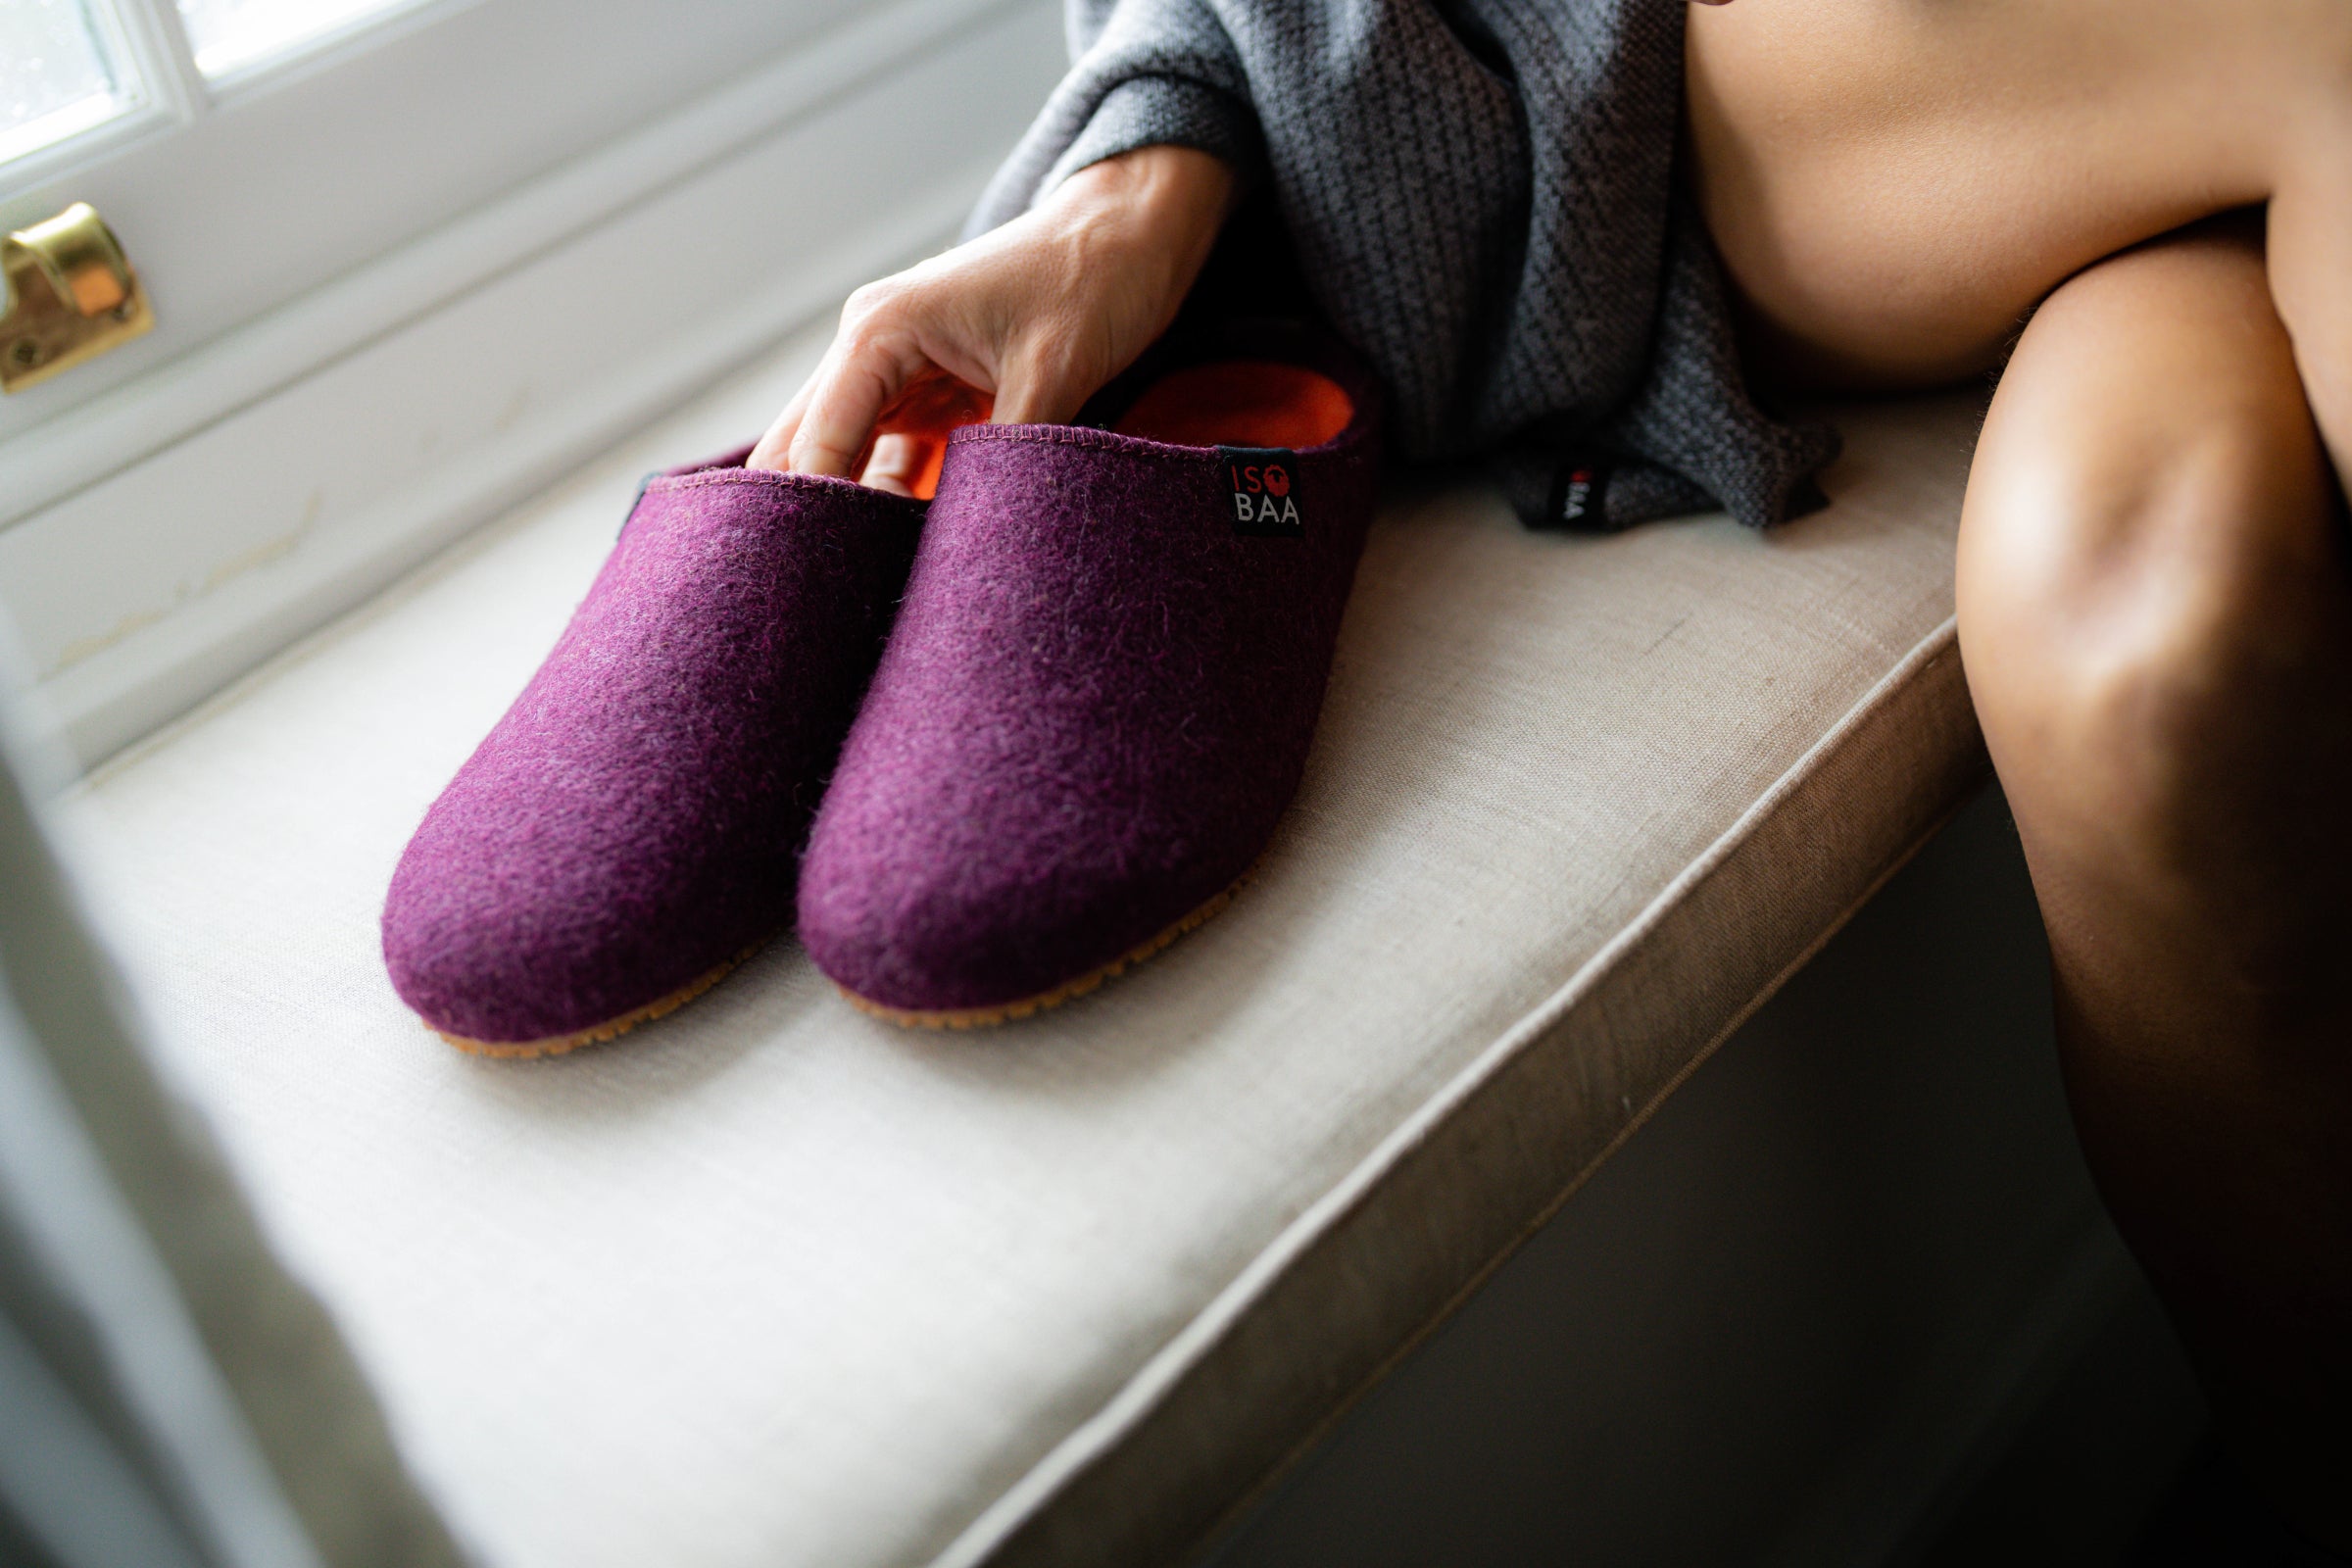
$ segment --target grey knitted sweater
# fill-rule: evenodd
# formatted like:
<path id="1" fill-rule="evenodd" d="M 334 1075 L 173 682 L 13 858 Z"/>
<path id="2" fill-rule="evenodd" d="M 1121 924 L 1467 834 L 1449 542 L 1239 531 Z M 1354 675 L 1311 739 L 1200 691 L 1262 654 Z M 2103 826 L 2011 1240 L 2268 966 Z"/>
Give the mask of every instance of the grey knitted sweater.
<path id="1" fill-rule="evenodd" d="M 1530 523 L 1617 526 L 1717 503 L 1747 523 L 1769 524 L 1806 507 L 1813 474 L 1837 450 L 1833 434 L 1782 423 L 1760 412 L 1744 390 L 1710 239 L 1676 180 L 1686 0 L 1065 0 L 1073 67 L 981 200 L 973 231 L 1003 223 L 1085 165 L 1149 144 L 1183 144 L 1220 155 L 1269 191 L 1317 303 L 1336 328 L 1370 359 L 1390 390 L 1392 438 L 1408 461 L 1485 458 Z"/>

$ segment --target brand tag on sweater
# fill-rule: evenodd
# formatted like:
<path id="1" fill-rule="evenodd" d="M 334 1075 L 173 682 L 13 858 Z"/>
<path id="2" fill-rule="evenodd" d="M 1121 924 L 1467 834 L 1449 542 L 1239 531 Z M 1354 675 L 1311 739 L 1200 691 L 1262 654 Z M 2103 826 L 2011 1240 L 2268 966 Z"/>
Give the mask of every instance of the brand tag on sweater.
<path id="1" fill-rule="evenodd" d="M 1550 509 L 1553 526 L 1576 529 L 1598 528 L 1606 525 L 1605 500 L 1613 469 L 1606 462 L 1579 459 L 1563 465 L 1555 476 L 1553 505 Z"/>
<path id="2" fill-rule="evenodd" d="M 1296 487 L 1297 457 L 1291 450 L 1217 447 L 1217 457 L 1230 487 L 1235 532 L 1243 536 L 1270 538 L 1303 538 L 1304 527 Z"/>

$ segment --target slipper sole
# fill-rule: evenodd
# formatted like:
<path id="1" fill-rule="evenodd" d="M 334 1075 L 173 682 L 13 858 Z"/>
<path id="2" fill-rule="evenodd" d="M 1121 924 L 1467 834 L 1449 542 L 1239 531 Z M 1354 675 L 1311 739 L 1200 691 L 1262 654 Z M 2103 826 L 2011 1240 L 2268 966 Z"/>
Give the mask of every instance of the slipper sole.
<path id="1" fill-rule="evenodd" d="M 662 1017 L 704 995 L 761 947 L 764 943 L 756 944 L 663 997 L 611 1020 L 574 1033 L 522 1042 L 488 1042 L 436 1030 L 442 1039 L 468 1054 L 498 1059 L 531 1059 L 561 1055 L 589 1045 L 608 1042 L 643 1023 Z"/>
<path id="2" fill-rule="evenodd" d="M 1152 957 L 1225 909 L 1254 873 L 1254 869 L 1156 935 L 1113 960 L 1044 993 L 1018 1001 L 978 1008 L 929 1010 L 898 1008 L 869 999 L 836 983 L 843 997 L 858 1011 L 901 1026 L 938 1030 L 966 1030 L 991 1027 L 1037 1015 L 1094 991 L 1109 980 Z"/>

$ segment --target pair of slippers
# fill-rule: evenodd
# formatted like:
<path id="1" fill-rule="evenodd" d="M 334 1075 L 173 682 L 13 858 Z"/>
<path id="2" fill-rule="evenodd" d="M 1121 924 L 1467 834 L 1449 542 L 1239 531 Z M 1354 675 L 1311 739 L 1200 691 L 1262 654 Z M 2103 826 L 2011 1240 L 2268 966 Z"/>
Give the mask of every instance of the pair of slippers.
<path id="1" fill-rule="evenodd" d="M 1238 323 L 1157 348 L 1067 426 L 977 424 L 906 432 L 932 446 L 919 500 L 826 477 L 744 469 L 744 454 L 650 478 L 603 570 L 543 666 L 428 812 L 397 867 L 383 918 L 384 955 L 399 996 L 453 1044 L 492 1055 L 539 1056 L 610 1037 L 692 1000 L 771 934 L 794 925 L 813 961 L 861 1008 L 906 1023 L 963 1027 L 1021 1016 L 1086 991 L 1218 910 L 1262 851 L 1299 780 L 1376 490 L 1378 389 L 1359 361 L 1327 337 L 1289 323 Z"/>

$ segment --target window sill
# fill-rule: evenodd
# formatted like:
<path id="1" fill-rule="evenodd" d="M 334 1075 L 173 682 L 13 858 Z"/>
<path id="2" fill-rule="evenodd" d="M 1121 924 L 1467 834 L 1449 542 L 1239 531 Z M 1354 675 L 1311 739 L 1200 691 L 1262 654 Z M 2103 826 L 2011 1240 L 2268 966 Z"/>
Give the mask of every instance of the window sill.
<path id="1" fill-rule="evenodd" d="M 1952 541 L 1978 409 L 1958 399 L 1850 410 L 1832 510 L 1765 538 L 1715 517 L 1581 539 L 1527 534 L 1479 487 L 1400 488 L 1373 532 L 1305 789 L 1247 898 L 1152 964 L 1083 1003 L 985 1041 L 903 1034 L 849 1010 L 788 943 L 773 946 L 693 1008 L 612 1047 L 518 1069 L 447 1052 L 399 1007 L 383 977 L 374 927 L 387 871 L 426 804 L 533 668 L 606 551 L 639 473 L 740 442 L 795 379 L 789 359 L 608 452 L 565 484 L 100 772 L 79 798 L 143 950 L 165 1029 L 272 1227 L 347 1326 L 421 1473 L 493 1562 L 1148 1562 L 1180 1555 L 1600 1163 L 1961 802 L 1984 772 L 1951 629 Z"/>

